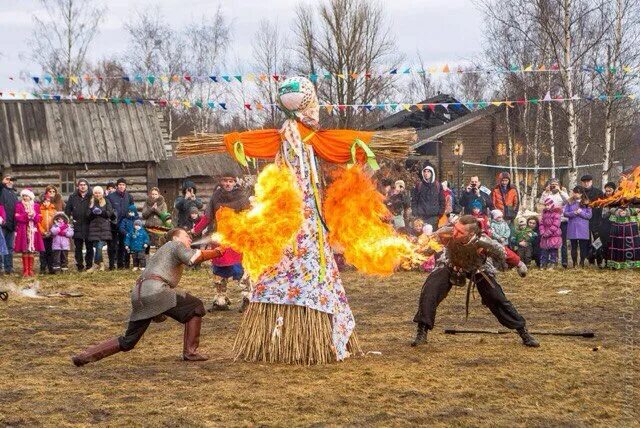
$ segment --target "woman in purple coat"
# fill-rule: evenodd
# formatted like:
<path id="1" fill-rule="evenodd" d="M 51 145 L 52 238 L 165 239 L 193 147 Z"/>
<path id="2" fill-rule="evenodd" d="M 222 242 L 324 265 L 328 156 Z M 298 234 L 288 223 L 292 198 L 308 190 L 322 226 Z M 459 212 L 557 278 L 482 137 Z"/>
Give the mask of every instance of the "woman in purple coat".
<path id="1" fill-rule="evenodd" d="M 34 254 L 44 251 L 44 244 L 38 226 L 40 219 L 40 213 L 39 204 L 34 201 L 35 197 L 32 191 L 28 189 L 24 189 L 20 194 L 22 200 L 16 204 L 15 211 L 16 234 L 14 252 L 22 252 L 23 272 L 23 277 L 34 276 L 33 270 Z"/>
<path id="2" fill-rule="evenodd" d="M 589 221 L 592 216 L 592 210 L 588 205 L 589 201 L 582 187 L 576 186 L 570 199 L 568 204 L 564 207 L 564 215 L 568 218 L 567 233 L 567 237 L 571 243 L 571 255 L 574 268 L 578 266 L 577 262 L 578 256 L 578 246 L 580 249 L 580 267 L 584 267 L 584 263 L 589 253 L 590 237 Z"/>

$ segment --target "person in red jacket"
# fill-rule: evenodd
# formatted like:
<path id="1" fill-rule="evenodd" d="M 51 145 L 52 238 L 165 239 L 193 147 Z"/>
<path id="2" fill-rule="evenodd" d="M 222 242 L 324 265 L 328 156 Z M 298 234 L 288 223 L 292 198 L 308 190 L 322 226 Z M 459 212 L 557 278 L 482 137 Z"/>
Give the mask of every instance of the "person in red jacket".
<path id="1" fill-rule="evenodd" d="M 224 173 L 220 179 L 219 186 L 215 189 L 203 216 L 191 231 L 193 235 L 199 235 L 207 229 L 207 233 L 213 233 L 216 229 L 215 215 L 220 208 L 227 207 L 239 211 L 250 207 L 249 200 L 244 190 L 238 185 L 236 177 L 231 173 Z M 212 269 L 215 276 L 220 277 L 220 280 L 215 282 L 216 292 L 209 312 L 220 310 L 228 310 L 231 303 L 227 295 L 227 284 L 230 279 L 240 282 L 244 277 L 244 270 L 242 266 L 242 255 L 231 248 L 227 248 L 222 256 L 212 259 Z M 244 311 L 249 302 L 249 290 L 245 289 L 242 294 L 243 299 L 240 312 Z"/>
<path id="2" fill-rule="evenodd" d="M 504 218 L 508 223 L 516 218 L 519 208 L 519 198 L 517 190 L 511 183 L 511 175 L 507 172 L 502 172 L 499 176 L 498 182 L 492 192 L 492 200 L 494 208 L 502 211 L 504 215 Z"/>

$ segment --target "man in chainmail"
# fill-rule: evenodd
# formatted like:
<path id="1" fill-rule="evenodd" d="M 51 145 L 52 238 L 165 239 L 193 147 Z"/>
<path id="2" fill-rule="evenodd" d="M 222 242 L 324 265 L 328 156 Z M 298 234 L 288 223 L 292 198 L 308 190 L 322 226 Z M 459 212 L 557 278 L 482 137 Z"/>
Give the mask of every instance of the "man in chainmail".
<path id="1" fill-rule="evenodd" d="M 185 266 L 191 266 L 222 255 L 224 251 L 218 248 L 210 250 L 191 250 L 192 241 L 187 231 L 181 228 L 174 228 L 167 233 L 166 243 L 150 258 L 144 271 L 136 282 L 131 294 L 132 309 L 127 329 L 123 336 L 113 338 L 96 345 L 73 357 L 72 362 L 77 366 L 82 366 L 88 363 L 94 362 L 122 351 L 126 352 L 133 349 L 153 320 L 161 323 L 168 316 L 185 325 L 184 334 L 183 361 L 204 361 L 209 358 L 197 352 L 202 319 L 206 312 L 201 300 L 176 288 L 180 281 Z"/>
<path id="2" fill-rule="evenodd" d="M 497 270 L 516 265 L 521 276 L 526 276 L 526 267 L 513 252 L 506 250 L 503 245 L 483 234 L 481 226 L 473 216 L 462 216 L 452 226 L 441 228 L 436 234 L 437 238 L 444 246 L 443 254 L 438 261 L 436 269 L 429 275 L 423 286 L 420 297 L 418 310 L 413 321 L 418 324 L 417 333 L 411 346 L 417 346 L 427 341 L 427 331 L 433 329 L 437 307 L 444 299 L 453 285 L 464 285 L 468 279 L 476 286 L 484 304 L 505 327 L 516 330 L 522 339 L 524 346 L 539 347 L 538 343 L 527 330 L 525 320 L 506 297 L 495 276 Z"/>

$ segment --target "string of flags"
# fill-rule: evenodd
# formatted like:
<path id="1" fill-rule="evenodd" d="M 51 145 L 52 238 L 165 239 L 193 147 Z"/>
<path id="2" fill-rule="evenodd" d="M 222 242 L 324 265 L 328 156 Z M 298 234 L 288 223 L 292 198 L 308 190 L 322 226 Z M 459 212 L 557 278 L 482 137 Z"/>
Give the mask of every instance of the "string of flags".
<path id="1" fill-rule="evenodd" d="M 415 109 L 422 111 L 428 109 L 435 113 L 436 107 L 441 107 L 446 111 L 467 109 L 472 110 L 484 109 L 490 106 L 500 106 L 504 105 L 510 108 L 527 104 L 536 105 L 541 103 L 558 102 L 623 100 L 622 99 L 636 100 L 637 95 L 617 93 L 613 95 L 575 96 L 569 97 L 553 96 L 548 91 L 543 98 L 534 98 L 503 99 L 455 102 L 421 103 L 411 103 L 389 102 L 361 104 L 338 104 L 326 103 L 319 105 L 329 113 L 349 111 L 388 111 L 393 112 L 405 110 L 410 111 Z M 43 93 L 11 92 L 0 92 L 0 98 L 7 97 L 21 99 L 38 99 L 43 100 L 81 102 L 88 101 L 130 105 L 140 105 L 144 104 L 161 107 L 211 109 L 222 111 L 237 110 L 260 111 L 270 109 L 279 109 L 278 104 L 257 102 L 247 103 L 230 103 L 214 100 L 160 99 L 149 99 L 129 97 L 105 97 Z"/>
<path id="2" fill-rule="evenodd" d="M 187 73 L 179 75 L 175 74 L 142 74 L 102 75 L 85 73 L 78 75 L 23 74 L 9 75 L 9 80 L 31 81 L 38 85 L 67 84 L 76 85 L 82 82 L 90 82 L 108 80 L 122 80 L 126 82 L 152 84 L 150 85 L 172 82 L 198 82 L 223 83 L 263 81 L 283 81 L 287 76 L 283 74 L 257 73 L 194 75 Z M 311 81 L 318 82 L 324 80 L 340 79 L 344 80 L 353 79 L 370 79 L 388 76 L 439 74 L 457 73 L 462 74 L 526 73 L 551 73 L 563 71 L 557 64 L 547 65 L 512 65 L 508 67 L 486 67 L 464 66 L 450 67 L 446 65 L 423 68 L 404 67 L 381 71 L 350 71 L 313 73 L 306 75 Z M 606 74 L 640 74 L 640 66 L 623 65 L 606 66 L 602 65 L 582 66 L 579 70 L 586 73 Z M 575 68 L 567 68 L 567 72 Z"/>

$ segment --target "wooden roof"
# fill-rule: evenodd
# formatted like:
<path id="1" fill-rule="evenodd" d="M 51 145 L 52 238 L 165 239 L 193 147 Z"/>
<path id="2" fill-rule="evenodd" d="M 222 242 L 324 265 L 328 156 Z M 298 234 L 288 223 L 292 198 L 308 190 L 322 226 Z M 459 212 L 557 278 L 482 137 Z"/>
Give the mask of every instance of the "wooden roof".
<path id="1" fill-rule="evenodd" d="M 158 166 L 157 173 L 159 179 L 182 179 L 187 177 L 202 176 L 217 176 L 226 173 L 233 173 L 237 176 L 242 176 L 244 173 L 240 165 L 228 154 L 213 154 L 209 155 L 200 155 L 177 159 L 173 157 L 160 162 Z"/>
<path id="2" fill-rule="evenodd" d="M 436 141 L 440 138 L 463 127 L 471 124 L 484 117 L 492 115 L 504 107 L 497 107 L 492 105 L 481 110 L 477 110 L 473 112 L 458 118 L 457 119 L 442 125 L 425 129 L 418 130 L 418 142 L 412 146 L 414 150 L 429 142 Z"/>
<path id="3" fill-rule="evenodd" d="M 404 109 L 378 122 L 369 128 L 373 130 L 377 130 L 412 127 L 418 130 L 439 126 L 450 122 L 466 115 L 471 111 L 463 104 L 451 96 L 446 94 L 439 94 L 417 104 L 449 104 L 447 109 L 442 105 L 435 106 L 433 112 L 425 105 L 422 110 L 418 109 L 415 105 L 408 110 Z"/>
<path id="4" fill-rule="evenodd" d="M 136 104 L 130 105 L 88 101 L 83 102 L 31 100 L 0 100 L 0 159 L 3 164 L 16 165 L 34 165 L 121 162 L 137 162 L 146 161 L 159 162 L 167 157 L 161 128 L 157 112 L 153 106 Z"/>

